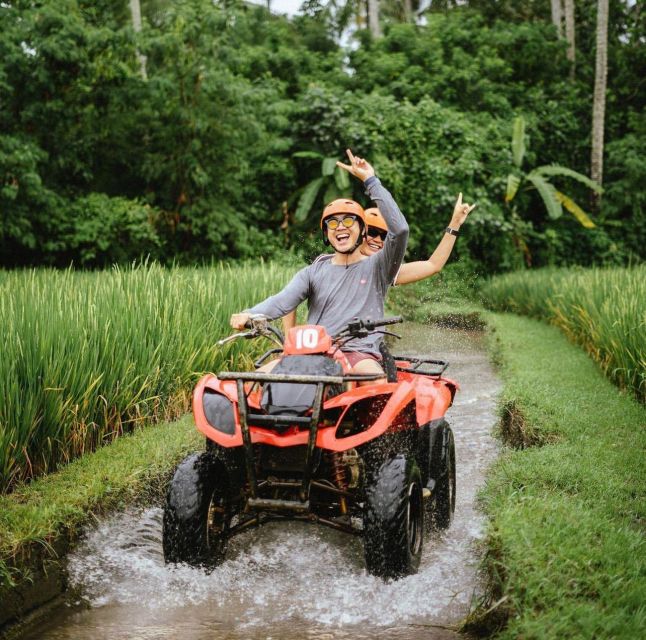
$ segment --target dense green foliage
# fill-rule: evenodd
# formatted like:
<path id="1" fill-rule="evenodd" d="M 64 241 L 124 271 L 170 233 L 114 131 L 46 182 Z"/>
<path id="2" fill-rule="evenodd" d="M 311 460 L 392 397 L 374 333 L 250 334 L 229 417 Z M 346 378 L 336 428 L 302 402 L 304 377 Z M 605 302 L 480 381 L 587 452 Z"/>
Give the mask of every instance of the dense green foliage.
<path id="1" fill-rule="evenodd" d="M 562 329 L 568 337 L 582 346 L 601 366 L 604 372 L 620 386 L 632 389 L 640 400 L 646 401 L 646 266 L 625 269 L 619 268 L 581 270 L 543 270 L 531 272 L 519 272 L 497 276 L 482 287 L 484 303 L 496 310 L 520 313 L 547 320 Z"/>
<path id="2" fill-rule="evenodd" d="M 459 190 L 478 205 L 458 250 L 486 271 L 508 269 L 524 262 L 515 238 L 519 228 L 504 205 L 505 180 L 513 165 L 509 145 L 513 116 L 525 115 L 531 141 L 528 167 L 557 163 L 587 175 L 594 59 L 595 1 L 577 2 L 577 58 L 575 79 L 570 78 L 565 44 L 550 23 L 548 0 L 495 3 L 433 3 L 424 26 L 397 23 L 400 12 L 384 7 L 385 37 L 373 41 L 365 30 L 354 33 L 359 46 L 347 51 L 338 44 L 338 34 L 350 20 L 355 5 L 309 0 L 304 14 L 290 21 L 234 0 L 142 0 L 143 30 L 136 35 L 131 25 L 128 1 L 12 0 L 0 6 L 0 265 L 70 265 L 97 267 L 149 255 L 165 262 L 278 255 L 288 246 L 308 257 L 319 249 L 314 220 L 327 191 L 316 192 L 307 221 L 294 216 L 305 187 L 321 175 L 319 156 L 341 158 L 349 145 L 371 160 L 411 221 L 411 257 L 425 257 L 435 246 Z M 596 229 L 581 229 L 572 218 L 549 219 L 534 188 L 522 189 L 515 201 L 533 264 L 621 263 L 631 256 L 643 257 L 646 244 L 643 191 L 646 89 L 640 75 L 644 65 L 644 16 L 622 0 L 611 1 L 605 196 L 594 218 Z M 587 190 L 570 182 L 562 187 L 587 209 Z M 142 77 L 137 53 L 146 55 L 146 79 Z M 365 198 L 356 183 L 354 197 Z"/>
<path id="3" fill-rule="evenodd" d="M 646 512 L 646 459 L 643 454 L 646 440 L 644 408 L 628 395 L 618 393 L 580 349 L 570 344 L 557 329 L 521 316 L 487 314 L 487 323 L 494 329 L 492 347 L 499 363 L 504 385 L 502 394 L 503 430 L 519 450 L 506 450 L 490 472 L 483 503 L 491 519 L 487 536 L 486 568 L 490 577 L 491 595 L 489 616 L 501 613 L 506 626 L 497 638 L 638 638 L 646 622 L 644 605 L 646 541 L 642 533 Z"/>
<path id="4" fill-rule="evenodd" d="M 224 266 L 196 269 L 164 269 L 155 265 L 97 273 L 34 270 L 0 273 L 0 323 L 4 329 L 0 338 L 0 398 L 0 489 L 46 471 L 145 422 L 170 416 L 186 410 L 189 393 L 202 372 L 220 370 L 247 350 L 238 341 L 225 348 L 216 347 L 216 340 L 229 333 L 228 321 L 231 314 L 264 297 L 265 292 L 280 289 L 291 273 L 288 269 L 269 265 L 237 267 L 235 272 Z"/>

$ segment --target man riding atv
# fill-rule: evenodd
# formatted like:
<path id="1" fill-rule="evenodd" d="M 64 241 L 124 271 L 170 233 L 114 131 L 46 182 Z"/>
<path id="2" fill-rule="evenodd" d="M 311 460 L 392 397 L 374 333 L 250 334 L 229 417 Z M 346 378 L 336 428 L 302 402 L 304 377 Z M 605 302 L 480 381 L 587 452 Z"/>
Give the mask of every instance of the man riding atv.
<path id="1" fill-rule="evenodd" d="M 421 561 L 424 531 L 449 527 L 455 507 L 456 484 L 454 435 L 445 417 L 459 385 L 442 375 L 449 363 L 425 357 L 392 354 L 381 341 L 387 327 L 403 319 L 383 317 L 384 297 L 398 270 L 406 247 L 408 225 L 391 196 L 375 177 L 371 165 L 347 151 L 352 165 L 338 165 L 363 180 L 369 196 L 378 203 L 389 229 L 383 249 L 369 258 L 359 251 L 367 227 L 362 206 L 351 200 L 337 200 L 326 207 L 320 222 L 325 241 L 335 249 L 333 257 L 302 269 L 283 291 L 246 312 L 232 315 L 231 324 L 235 329 L 248 328 L 218 342 L 252 338 L 271 339 L 277 346 L 260 357 L 257 366 L 278 352 L 277 365 L 250 371 L 209 372 L 200 379 L 193 393 L 193 412 L 197 429 L 206 437 L 206 449 L 190 455 L 178 465 L 168 489 L 163 521 L 164 560 L 212 567 L 223 560 L 228 539 L 250 527 L 288 519 L 321 524 L 363 538 L 366 570 L 387 580 L 415 573 Z M 292 328 L 285 338 L 266 320 L 283 316 L 307 298 L 310 304 L 308 325 Z"/>
<path id="2" fill-rule="evenodd" d="M 230 323 L 234 329 L 242 330 L 253 315 L 259 314 L 274 319 L 282 317 L 294 309 L 306 298 L 309 303 L 308 325 L 322 325 L 330 335 L 335 335 L 354 318 L 383 318 L 385 296 L 399 269 L 405 252 L 408 236 L 408 224 L 391 195 L 381 184 L 372 167 L 366 160 L 355 156 L 348 150 L 350 166 L 337 161 L 337 165 L 363 181 L 368 196 L 379 204 L 379 208 L 388 225 L 389 233 L 380 252 L 370 257 L 363 255 L 360 250 L 366 234 L 365 210 L 357 202 L 345 199 L 335 200 L 324 209 L 320 222 L 325 244 L 331 244 L 335 252 L 332 259 L 313 264 L 301 270 L 282 291 L 244 312 L 232 315 Z M 343 348 L 355 374 L 369 374 L 384 373 L 379 361 L 381 336 L 375 333 L 351 340 Z M 270 371 L 273 363 L 269 363 L 263 370 Z"/>
<path id="3" fill-rule="evenodd" d="M 451 253 L 461 226 L 476 205 L 470 205 L 462 202 L 462 193 L 459 193 L 451 220 L 443 236 L 432 255 L 426 260 L 407 263 L 402 264 L 392 285 L 400 285 L 413 283 L 430 277 L 440 272 L 446 263 Z M 388 235 L 388 225 L 377 207 L 365 209 L 364 216 L 366 227 L 366 232 L 364 241 L 360 248 L 360 252 L 365 256 L 369 257 L 381 250 Z M 296 323 L 296 309 L 283 317 L 283 329 L 286 334 Z M 334 254 L 321 254 L 315 262 L 333 259 Z"/>

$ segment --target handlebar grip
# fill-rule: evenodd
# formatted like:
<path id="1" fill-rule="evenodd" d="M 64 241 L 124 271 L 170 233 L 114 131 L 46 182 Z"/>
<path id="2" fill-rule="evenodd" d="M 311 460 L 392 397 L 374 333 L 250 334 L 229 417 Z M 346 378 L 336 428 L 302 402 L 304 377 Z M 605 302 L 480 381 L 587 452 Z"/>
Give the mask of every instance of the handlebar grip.
<path id="1" fill-rule="evenodd" d="M 269 320 L 265 315 L 261 314 L 251 314 L 249 318 L 245 324 L 244 327 L 248 329 L 254 329 L 259 321 Z"/>
<path id="2" fill-rule="evenodd" d="M 396 316 L 389 318 L 384 318 L 372 321 L 373 320 L 367 320 L 363 322 L 364 326 L 368 329 L 371 330 L 377 327 L 401 323 L 403 320 L 402 316 Z"/>
<path id="3" fill-rule="evenodd" d="M 385 318 L 381 320 L 375 322 L 374 324 L 378 326 L 383 326 L 401 323 L 403 322 L 403 317 L 401 316 L 396 316 L 389 318 Z"/>

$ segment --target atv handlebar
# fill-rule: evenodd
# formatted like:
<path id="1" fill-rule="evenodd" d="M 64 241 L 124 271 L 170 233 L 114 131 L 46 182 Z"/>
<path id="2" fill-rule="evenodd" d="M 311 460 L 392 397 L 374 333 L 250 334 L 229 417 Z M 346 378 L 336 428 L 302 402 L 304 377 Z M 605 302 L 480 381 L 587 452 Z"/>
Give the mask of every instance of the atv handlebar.
<path id="1" fill-rule="evenodd" d="M 370 333 L 374 332 L 377 328 L 389 325 L 396 324 L 403 322 L 403 318 L 399 315 L 394 317 L 378 319 L 373 321 L 369 319 L 363 320 L 359 318 L 355 318 L 340 332 L 334 336 L 335 340 L 352 337 L 365 337 Z"/>
<path id="2" fill-rule="evenodd" d="M 284 342 L 284 336 L 278 329 L 269 323 L 269 318 L 260 314 L 253 314 L 245 324 L 245 328 L 249 329 L 248 331 L 238 332 L 218 341 L 216 345 L 221 346 L 231 341 L 242 338 L 247 339 L 263 336 L 272 339 L 282 347 Z"/>
<path id="3" fill-rule="evenodd" d="M 218 341 L 216 345 L 221 346 L 231 341 L 242 338 L 248 339 L 263 336 L 271 338 L 278 342 L 281 347 L 284 342 L 284 337 L 282 333 L 269 323 L 269 319 L 265 316 L 260 314 L 256 314 L 251 316 L 244 326 L 249 331 L 239 332 Z M 340 332 L 334 336 L 334 340 L 338 341 L 343 339 L 364 337 L 373 332 L 379 327 L 396 324 L 403 322 L 403 318 L 399 316 L 388 318 L 383 318 L 375 320 L 355 318 Z"/>

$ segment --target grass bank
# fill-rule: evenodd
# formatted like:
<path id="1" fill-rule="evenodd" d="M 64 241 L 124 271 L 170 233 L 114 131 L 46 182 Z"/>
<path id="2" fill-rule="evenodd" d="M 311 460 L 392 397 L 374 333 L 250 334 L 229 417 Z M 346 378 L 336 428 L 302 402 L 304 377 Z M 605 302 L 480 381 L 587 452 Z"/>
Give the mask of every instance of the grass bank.
<path id="1" fill-rule="evenodd" d="M 490 586 L 489 599 L 482 611 L 493 608 L 473 625 L 481 630 L 485 621 L 492 629 L 504 624 L 500 638 L 640 638 L 646 625 L 646 540 L 644 533 L 646 510 L 646 411 L 630 396 L 616 390 L 586 354 L 571 343 L 555 328 L 531 319 L 505 314 L 487 313 L 485 318 L 491 330 L 491 346 L 504 383 L 501 405 L 501 435 L 511 445 L 491 469 L 482 502 L 490 519 L 485 566 Z"/>
<path id="2" fill-rule="evenodd" d="M 0 626 L 56 595 L 65 586 L 58 562 L 60 557 L 76 539 L 82 526 L 95 520 L 97 516 L 137 501 L 150 501 L 161 497 L 168 479 L 177 462 L 189 452 L 203 447 L 203 437 L 195 430 L 191 417 L 187 416 L 180 421 L 155 425 L 141 429 L 71 463 L 59 471 L 20 487 L 11 494 L 0 497 Z"/>

